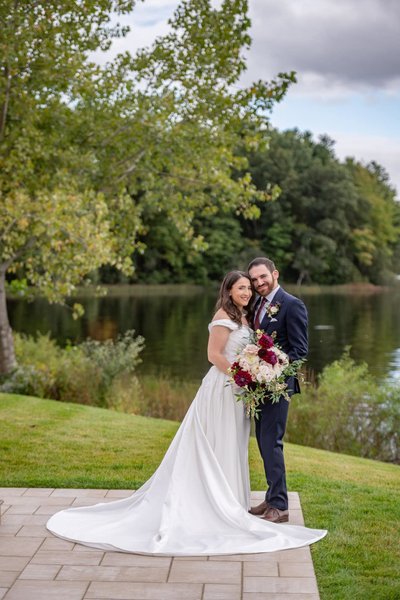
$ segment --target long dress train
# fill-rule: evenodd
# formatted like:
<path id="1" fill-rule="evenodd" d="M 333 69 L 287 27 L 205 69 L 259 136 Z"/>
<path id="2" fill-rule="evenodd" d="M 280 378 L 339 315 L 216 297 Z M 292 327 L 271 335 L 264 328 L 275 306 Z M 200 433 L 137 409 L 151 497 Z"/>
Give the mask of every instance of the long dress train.
<path id="1" fill-rule="evenodd" d="M 47 528 L 58 537 L 101 549 L 150 554 L 182 555 L 186 556 L 267 552 L 299 547 L 315 542 L 324 537 L 326 531 L 285 524 L 270 523 L 248 513 L 250 492 L 247 449 L 251 421 L 246 418 L 242 403 L 236 400 L 226 375 L 213 366 L 206 375 L 182 423 L 160 465 L 151 478 L 130 497 L 117 501 L 63 510 L 52 516 L 47 523 Z M 237 353 L 249 340 L 250 330 L 245 326 L 240 326 L 228 319 L 213 321 L 210 326 L 224 326 L 231 330 L 225 350 L 228 359 L 232 363 Z"/>

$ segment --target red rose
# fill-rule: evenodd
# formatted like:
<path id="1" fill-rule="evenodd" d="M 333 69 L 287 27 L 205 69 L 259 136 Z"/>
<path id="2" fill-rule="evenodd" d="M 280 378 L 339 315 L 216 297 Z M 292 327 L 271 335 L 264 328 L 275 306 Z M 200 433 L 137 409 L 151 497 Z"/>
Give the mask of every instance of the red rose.
<path id="1" fill-rule="evenodd" d="M 241 370 L 234 374 L 234 380 L 236 384 L 240 387 L 244 387 L 251 384 L 252 383 L 252 379 L 250 374 L 246 371 L 242 369 Z"/>
<path id="2" fill-rule="evenodd" d="M 274 342 L 272 338 L 266 334 L 264 334 L 259 338 L 258 343 L 261 347 L 267 349 L 267 348 L 271 348 L 274 344 Z"/>
<path id="3" fill-rule="evenodd" d="M 275 353 L 271 350 L 265 349 L 266 348 L 261 348 L 258 353 L 258 355 L 261 359 L 270 364 L 273 366 L 274 365 L 278 362 L 278 359 Z"/>
<path id="4" fill-rule="evenodd" d="M 273 351 L 269 350 L 268 349 L 266 358 L 264 359 L 265 361 L 273 366 L 274 365 L 277 363 L 278 359 L 276 355 Z"/>

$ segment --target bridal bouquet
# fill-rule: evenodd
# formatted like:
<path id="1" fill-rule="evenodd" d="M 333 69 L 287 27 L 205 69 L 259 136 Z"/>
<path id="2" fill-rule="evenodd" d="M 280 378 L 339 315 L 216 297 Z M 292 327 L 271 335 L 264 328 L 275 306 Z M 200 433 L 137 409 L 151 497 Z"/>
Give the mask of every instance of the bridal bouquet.
<path id="1" fill-rule="evenodd" d="M 286 378 L 290 376 L 297 376 L 303 360 L 298 360 L 290 363 L 288 357 L 275 343 L 273 337 L 266 334 L 258 329 L 254 334 L 253 343 L 247 344 L 238 355 L 236 361 L 230 366 L 231 383 L 235 383 L 241 390 L 238 396 L 238 400 L 242 400 L 245 406 L 247 416 L 257 416 L 260 402 L 264 402 L 266 395 L 273 402 L 278 402 L 282 395 L 286 400 L 290 399 Z"/>

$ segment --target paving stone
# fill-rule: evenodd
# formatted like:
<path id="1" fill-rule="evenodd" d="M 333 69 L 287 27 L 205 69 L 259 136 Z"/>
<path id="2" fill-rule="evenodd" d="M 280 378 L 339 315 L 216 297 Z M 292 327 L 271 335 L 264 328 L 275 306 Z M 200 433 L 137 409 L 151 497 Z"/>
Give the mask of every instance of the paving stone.
<path id="1" fill-rule="evenodd" d="M 69 551 L 53 551 L 41 550 L 36 553 L 31 562 L 33 564 L 43 564 L 74 565 L 99 565 L 100 562 L 103 556 L 103 552 L 99 551 L 93 551 L 85 553 L 76 553 Z"/>
<path id="2" fill-rule="evenodd" d="M 70 502 L 69 498 L 66 504 L 59 503 L 61 504 L 42 505 L 41 504 L 35 512 L 35 516 L 37 515 L 41 515 L 49 517 L 56 513 L 60 511 L 68 508 L 71 506 Z"/>
<path id="3" fill-rule="evenodd" d="M 36 581 L 34 580 L 17 580 L 6 595 L 4 600 L 82 600 L 87 587 L 87 582 Z"/>
<path id="4" fill-rule="evenodd" d="M 256 562 L 261 561 L 270 564 L 275 564 L 278 560 L 276 552 L 269 552 L 271 553 L 248 554 L 228 555 L 212 556 L 208 557 L 211 562 L 219 561 L 248 562 Z"/>
<path id="5" fill-rule="evenodd" d="M 279 575 L 283 577 L 314 577 L 315 573 L 314 572 L 313 563 L 291 563 L 279 562 Z"/>
<path id="6" fill-rule="evenodd" d="M 55 496 L 51 495 L 47 497 L 33 498 L 34 501 L 39 501 L 41 506 L 57 506 L 61 504 L 66 507 L 71 506 L 74 500 L 74 497 L 69 495 L 63 496 Z"/>
<path id="7" fill-rule="evenodd" d="M 302 548 L 297 548 L 288 550 L 284 550 L 271 553 L 278 562 L 289 562 L 293 563 L 304 562 L 312 561 L 311 557 L 311 553 L 309 547 L 304 547 Z"/>
<path id="8" fill-rule="evenodd" d="M 21 572 L 23 570 L 30 560 L 30 557 L 10 556 L 0 556 L 0 570 Z"/>
<path id="9" fill-rule="evenodd" d="M 41 550 L 55 551 L 65 551 L 72 550 L 75 544 L 72 542 L 58 538 L 52 536 L 45 539 L 41 547 Z"/>
<path id="10" fill-rule="evenodd" d="M 132 490 L 110 490 L 106 492 L 106 497 L 110 497 L 114 499 L 120 499 L 128 497 L 132 495 L 133 495 L 134 491 Z"/>
<path id="11" fill-rule="evenodd" d="M 203 586 L 200 584 L 176 583 L 161 583 L 157 584 L 145 583 L 129 583 L 117 582 L 113 583 L 103 582 L 91 582 L 84 599 L 129 600 L 201 600 Z"/>
<path id="12" fill-rule="evenodd" d="M 314 578 L 276 577 L 243 577 L 243 591 L 247 593 L 260 592 L 281 593 L 292 594 L 300 592 L 305 593 L 319 593 Z"/>
<path id="13" fill-rule="evenodd" d="M 304 520 L 303 515 L 301 510 L 296 510 L 290 509 L 289 512 L 289 523 L 292 525 L 303 525 L 304 527 Z"/>
<path id="14" fill-rule="evenodd" d="M 4 501 L 4 503 L 12 506 L 27 505 L 25 506 L 39 504 L 42 498 L 39 499 L 34 497 L 27 497 L 23 495 L 9 495 L 11 496 L 2 495 L 1 497 Z"/>
<path id="15" fill-rule="evenodd" d="M 259 501 L 259 503 L 265 499 L 265 492 L 260 491 L 258 492 L 251 492 L 251 495 L 250 500 L 253 501 Z"/>
<path id="16" fill-rule="evenodd" d="M 295 509 L 299 509 L 301 508 L 301 504 L 299 496 L 297 493 L 288 493 L 288 498 L 289 508 Z"/>
<path id="17" fill-rule="evenodd" d="M 224 562 L 218 563 L 207 561 L 173 561 L 172 566 L 168 580 L 169 582 L 214 583 L 241 583 L 241 565 L 236 562 Z"/>
<path id="18" fill-rule="evenodd" d="M 266 563 L 262 561 L 255 561 L 251 562 L 243 562 L 243 576 L 250 576 L 273 577 L 277 577 L 280 575 L 278 567 L 278 562 L 270 563 Z"/>
<path id="19" fill-rule="evenodd" d="M 32 556 L 37 550 L 40 546 L 43 540 L 35 538 L 27 539 L 22 539 L 3 537 L 5 538 L 0 538 L 0 556 Z"/>
<path id="20" fill-rule="evenodd" d="M 281 593 L 244 593 L 241 600 L 320 600 L 319 594 L 297 593 L 293 594 L 287 593 L 279 594 Z"/>
<path id="21" fill-rule="evenodd" d="M 4 499 L 4 496 L 16 496 L 24 494 L 24 493 L 29 488 L 25 488 L 9 487 L 11 488 L 4 487 L 0 487 L 0 497 Z"/>
<path id="22" fill-rule="evenodd" d="M 18 575 L 18 572 L 14 571 L 0 571 L 0 587 L 9 587 L 13 584 L 16 579 Z"/>
<path id="23" fill-rule="evenodd" d="M 75 552 L 89 552 L 87 551 L 93 552 L 94 548 L 90 546 L 85 545 L 81 543 L 77 543 L 71 542 L 75 545 L 74 546 L 72 550 Z"/>
<path id="24" fill-rule="evenodd" d="M 16 537 L 49 537 L 53 535 L 42 525 L 24 525 L 19 530 Z"/>
<path id="25" fill-rule="evenodd" d="M 2 524 L 0 528 L 0 536 L 15 536 L 21 528 L 23 526 L 20 524 Z"/>
<path id="26" fill-rule="evenodd" d="M 25 503 L 13 504 L 10 507 L 7 511 L 7 513 L 4 518 L 8 517 L 10 515 L 33 515 L 40 506 L 37 499 L 33 499 L 35 503 L 34 504 L 30 502 Z"/>
<path id="27" fill-rule="evenodd" d="M 74 489 L 58 488 L 53 491 L 51 495 L 52 498 L 63 497 L 74 497 L 72 498 L 89 496 L 99 498 L 106 496 L 107 490 L 105 489 Z"/>
<path id="28" fill-rule="evenodd" d="M 168 557 L 147 556 L 143 555 L 113 552 L 106 552 L 101 563 L 102 566 L 106 565 L 111 566 L 126 566 L 149 567 L 169 567 L 172 559 Z"/>
<path id="29" fill-rule="evenodd" d="M 50 496 L 50 495 L 54 490 L 54 488 L 28 488 L 23 494 L 24 497 L 37 497 Z"/>
<path id="30" fill-rule="evenodd" d="M 7 592 L 8 592 L 8 588 L 0 588 L 0 600 L 2 600 Z"/>
<path id="31" fill-rule="evenodd" d="M 182 556 L 176 556 L 175 558 L 174 556 L 174 561 L 194 561 L 192 560 L 199 561 L 206 561 L 210 558 L 207 556 L 190 556 L 186 557 Z"/>
<path id="32" fill-rule="evenodd" d="M 43 565 L 29 564 L 20 575 L 18 579 L 39 580 L 44 580 L 49 581 L 55 579 L 56 576 L 60 569 L 60 565 Z"/>
<path id="33" fill-rule="evenodd" d="M 63 566 L 57 577 L 57 580 L 70 580 L 93 581 L 148 582 L 156 583 L 157 582 L 166 582 L 169 570 L 168 567 L 158 568 L 160 567 L 127 567 L 95 566 L 87 567 L 81 566 Z"/>
<path id="34" fill-rule="evenodd" d="M 71 507 L 81 507 L 94 505 L 99 504 L 103 504 L 111 502 L 117 500 L 114 498 L 101 498 L 93 496 L 94 497 L 84 496 L 86 497 L 80 498 L 80 497 L 75 499 L 71 505 Z"/>
<path id="35" fill-rule="evenodd" d="M 204 591 L 203 600 L 241 600 L 241 585 L 227 584 L 205 584 Z"/>
<path id="36" fill-rule="evenodd" d="M 19 524 L 20 526 L 27 525 L 44 525 L 48 521 L 48 517 L 43 515 L 33 514 L 25 515 L 27 514 L 11 514 L 7 513 L 4 518 L 4 524 L 14 525 Z"/>

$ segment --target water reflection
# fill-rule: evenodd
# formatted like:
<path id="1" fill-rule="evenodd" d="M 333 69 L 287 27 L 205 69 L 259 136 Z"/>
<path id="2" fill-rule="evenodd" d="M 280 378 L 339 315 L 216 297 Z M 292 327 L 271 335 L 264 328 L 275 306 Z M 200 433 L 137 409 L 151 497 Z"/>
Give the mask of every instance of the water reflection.
<path id="1" fill-rule="evenodd" d="M 165 372 L 171 375 L 187 379 L 199 380 L 210 367 L 206 358 L 207 325 L 212 315 L 216 296 L 215 290 L 187 289 L 178 286 L 173 291 L 160 289 L 147 295 L 130 290 L 129 294 L 97 298 L 77 298 L 85 306 L 85 315 L 80 321 L 73 321 L 70 311 L 63 307 L 52 305 L 41 299 L 28 303 L 22 300 L 9 301 L 10 319 L 13 328 L 17 331 L 33 334 L 37 331 L 48 332 L 62 344 L 67 340 L 79 341 L 89 336 L 95 339 L 106 339 L 132 328 L 146 338 L 146 347 L 142 354 L 143 362 L 140 371 L 148 373 Z M 371 294 L 334 293 L 329 291 L 317 294 L 302 290 L 302 297 L 309 311 L 310 352 L 307 366 L 319 373 L 325 365 L 340 357 L 346 346 L 351 345 L 351 355 L 358 361 L 366 361 L 372 373 L 380 379 L 400 380 L 400 313 L 399 309 L 400 290 L 394 290 Z"/>
<path id="2" fill-rule="evenodd" d="M 389 360 L 388 364 L 389 366 L 388 379 L 393 383 L 400 384 L 400 348 L 396 348 L 389 356 Z"/>

